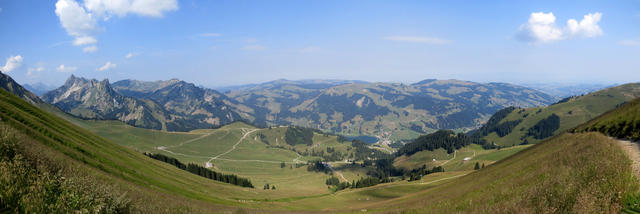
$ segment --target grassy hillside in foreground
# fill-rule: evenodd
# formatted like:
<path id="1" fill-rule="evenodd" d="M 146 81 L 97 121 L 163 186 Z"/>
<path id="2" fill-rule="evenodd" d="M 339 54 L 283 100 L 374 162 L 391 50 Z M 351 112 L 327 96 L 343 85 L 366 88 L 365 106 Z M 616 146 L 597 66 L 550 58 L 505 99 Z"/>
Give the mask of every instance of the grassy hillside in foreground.
<path id="1" fill-rule="evenodd" d="M 640 141 L 640 99 L 637 99 L 625 104 L 618 108 L 600 116 L 576 128 L 573 132 L 596 131 L 614 137 L 622 139 L 629 139 L 635 141 Z"/>
<path id="2" fill-rule="evenodd" d="M 37 163 L 42 161 L 51 162 L 62 172 L 61 176 L 74 180 L 87 180 L 99 183 L 87 188 L 97 188 L 101 186 L 114 186 L 109 189 L 117 196 L 128 197 L 132 202 L 133 210 L 143 212 L 202 212 L 206 210 L 213 209 L 221 211 L 239 209 L 228 206 L 254 207 L 254 204 L 244 204 L 233 198 L 255 198 L 258 190 L 243 188 L 206 179 L 186 172 L 164 163 L 149 158 L 140 153 L 112 143 L 64 120 L 41 110 L 4 90 L 0 90 L 0 114 L 1 124 L 17 135 L 18 145 L 29 154 L 24 156 L 42 158 L 26 160 Z"/>
<path id="3" fill-rule="evenodd" d="M 598 133 L 586 133 L 584 134 L 564 134 L 531 147 L 484 169 L 472 173 L 468 175 L 417 193 L 398 197 L 368 210 L 375 211 L 404 211 L 404 213 L 451 213 L 456 212 L 485 213 L 618 213 L 623 208 L 625 200 L 638 190 L 638 183 L 631 170 L 631 162 L 620 149 L 616 142 Z"/>
<path id="4" fill-rule="evenodd" d="M 518 145 L 522 143 L 526 140 L 529 143 L 536 143 L 548 138 L 537 139 L 532 136 L 527 134 L 531 128 L 537 125 L 541 121 L 555 114 L 559 117 L 558 129 L 552 130 L 552 136 L 573 128 L 617 107 L 624 103 L 640 97 L 640 83 L 632 83 L 610 88 L 585 95 L 567 99 L 559 103 L 544 107 L 526 108 L 528 109 L 517 108 L 504 117 L 498 124 L 502 124 L 515 121 L 521 121 L 506 135 L 500 136 L 494 131 L 483 137 L 489 144 L 494 143 L 500 146 L 507 146 Z"/>

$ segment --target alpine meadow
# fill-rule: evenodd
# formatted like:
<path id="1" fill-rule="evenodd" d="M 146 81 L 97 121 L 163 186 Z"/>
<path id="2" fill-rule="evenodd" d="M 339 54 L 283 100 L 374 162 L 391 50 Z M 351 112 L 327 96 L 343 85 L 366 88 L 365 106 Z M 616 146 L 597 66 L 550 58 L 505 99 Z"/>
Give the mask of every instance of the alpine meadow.
<path id="1" fill-rule="evenodd" d="M 312 1 L 76 0 L 35 1 L 8 0 L 0 2 L 0 56 L 7 60 L 0 63 L 0 213 L 420 213 L 640 213 L 640 28 L 640 1 L 482 1 Z"/>

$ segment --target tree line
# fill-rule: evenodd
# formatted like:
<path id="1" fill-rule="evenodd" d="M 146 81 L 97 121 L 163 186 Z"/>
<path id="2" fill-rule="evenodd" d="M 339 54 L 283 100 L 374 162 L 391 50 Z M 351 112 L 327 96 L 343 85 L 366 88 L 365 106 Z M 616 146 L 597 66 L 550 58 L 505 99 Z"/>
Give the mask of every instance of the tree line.
<path id="1" fill-rule="evenodd" d="M 250 180 L 246 178 L 239 177 L 233 174 L 225 174 L 217 172 L 201 166 L 197 164 L 190 163 L 186 165 L 182 163 L 177 159 L 160 154 L 144 153 L 148 157 L 168 163 L 188 172 L 210 179 L 243 187 L 255 188 L 254 187 Z"/>

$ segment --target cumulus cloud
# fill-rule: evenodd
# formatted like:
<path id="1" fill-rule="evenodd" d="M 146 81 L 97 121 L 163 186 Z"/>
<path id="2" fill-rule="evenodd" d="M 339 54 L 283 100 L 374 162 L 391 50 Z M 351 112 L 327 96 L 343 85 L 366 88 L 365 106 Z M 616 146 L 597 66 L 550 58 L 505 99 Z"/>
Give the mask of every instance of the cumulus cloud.
<path id="1" fill-rule="evenodd" d="M 523 41 L 534 44 L 539 43 L 545 43 L 574 38 L 586 38 L 599 36 L 603 34 L 602 30 L 598 24 L 602 17 L 602 13 L 591 13 L 584 16 L 582 20 L 578 21 L 574 19 L 568 19 L 566 27 L 562 28 L 556 25 L 556 16 L 551 12 L 548 13 L 540 12 L 535 13 L 531 13 L 528 22 L 520 26 L 517 38 Z"/>
<path id="2" fill-rule="evenodd" d="M 56 69 L 56 71 L 61 72 L 72 72 L 77 70 L 77 67 L 67 66 L 66 66 L 63 64 L 59 65 Z"/>
<path id="3" fill-rule="evenodd" d="M 88 53 L 97 51 L 97 47 L 92 47 L 98 42 L 94 35 L 101 30 L 98 24 L 99 19 L 107 20 L 114 15 L 121 17 L 130 14 L 134 14 L 149 17 L 162 17 L 164 12 L 171 11 L 178 9 L 177 0 L 84 0 L 84 5 L 82 5 L 75 0 L 57 0 L 55 12 L 59 19 L 62 26 L 70 36 L 74 37 L 73 46 L 85 46 L 82 51 Z"/>
<path id="4" fill-rule="evenodd" d="M 73 44 L 77 46 L 96 43 L 98 41 L 91 35 L 97 31 L 97 26 L 95 17 L 89 13 L 81 6 L 77 2 L 73 0 L 57 0 L 55 12 L 58 17 L 59 17 L 61 25 L 67 32 L 71 36 L 75 37 Z"/>
<path id="5" fill-rule="evenodd" d="M 82 49 L 84 53 L 93 53 L 97 51 L 98 50 L 97 46 L 93 45 L 91 46 L 87 46 Z"/>
<path id="6" fill-rule="evenodd" d="M 7 73 L 12 71 L 22 66 L 23 58 L 21 55 L 16 55 L 18 56 L 12 56 L 7 59 L 5 65 L 2 67 L 0 69 L 3 73 Z"/>
<path id="7" fill-rule="evenodd" d="M 572 36 L 587 37 L 592 37 L 599 36 L 603 34 L 602 30 L 598 24 L 602 17 L 602 13 L 591 13 L 584 16 L 582 20 L 579 22 L 574 19 L 568 19 L 567 24 L 568 31 Z"/>
<path id="8" fill-rule="evenodd" d="M 428 37 L 408 36 L 388 36 L 390 37 L 385 37 L 382 39 L 386 40 L 404 42 L 418 43 L 433 44 L 437 45 L 448 44 L 452 41 L 433 37 Z"/>
<path id="9" fill-rule="evenodd" d="M 97 69 L 99 71 L 104 71 L 112 69 L 116 67 L 116 64 L 114 64 L 109 61 L 107 61 L 104 65 Z"/>

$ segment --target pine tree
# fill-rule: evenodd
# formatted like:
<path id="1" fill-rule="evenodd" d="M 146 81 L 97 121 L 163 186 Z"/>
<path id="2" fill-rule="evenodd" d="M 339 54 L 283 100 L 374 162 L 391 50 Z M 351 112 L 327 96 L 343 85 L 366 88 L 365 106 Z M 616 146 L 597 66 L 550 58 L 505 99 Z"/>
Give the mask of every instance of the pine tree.
<path id="1" fill-rule="evenodd" d="M 269 187 L 270 189 L 268 182 L 266 185 L 265 183 L 264 190 L 269 190 Z"/>
<path id="2" fill-rule="evenodd" d="M 481 168 L 485 168 L 485 164 L 483 163 Z"/>
<path id="3" fill-rule="evenodd" d="M 275 185 L 272 185 L 271 188 L 273 190 L 277 189 L 276 188 Z"/>
<path id="4" fill-rule="evenodd" d="M 285 168 L 286 166 L 284 162 L 281 163 L 281 168 Z"/>
<path id="5" fill-rule="evenodd" d="M 475 165 L 474 170 L 476 170 L 480 169 L 480 166 L 478 162 L 476 162 Z"/>

